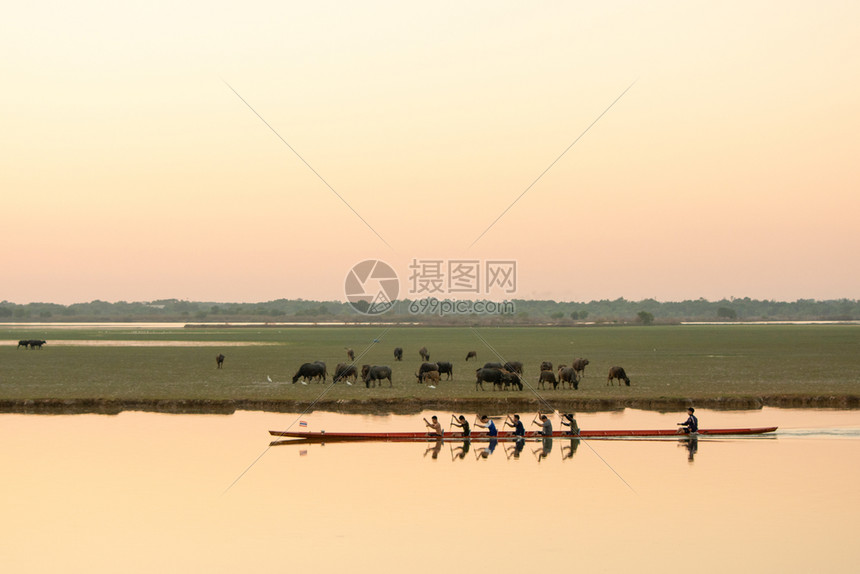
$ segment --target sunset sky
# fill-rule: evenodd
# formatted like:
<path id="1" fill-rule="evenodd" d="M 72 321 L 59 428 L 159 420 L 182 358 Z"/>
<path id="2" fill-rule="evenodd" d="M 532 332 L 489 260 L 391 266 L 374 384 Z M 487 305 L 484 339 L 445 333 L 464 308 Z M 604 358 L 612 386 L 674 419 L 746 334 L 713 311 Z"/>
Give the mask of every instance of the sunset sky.
<path id="1" fill-rule="evenodd" d="M 344 280 L 353 264 L 380 258 L 396 269 L 405 292 L 410 262 L 417 260 L 517 260 L 516 297 L 582 301 L 617 298 L 669 300 L 734 297 L 778 299 L 860 297 L 860 160 L 860 3 L 854 2 L 326 2 L 80 2 L 6 3 L 0 28 L 0 191 L 2 199 L 0 300 L 16 302 L 148 301 L 165 297 L 206 301 L 262 301 L 280 298 L 344 299 Z M 550 168 L 479 241 L 470 244 L 552 164 Z M 332 189 L 376 231 L 371 231 Z"/>

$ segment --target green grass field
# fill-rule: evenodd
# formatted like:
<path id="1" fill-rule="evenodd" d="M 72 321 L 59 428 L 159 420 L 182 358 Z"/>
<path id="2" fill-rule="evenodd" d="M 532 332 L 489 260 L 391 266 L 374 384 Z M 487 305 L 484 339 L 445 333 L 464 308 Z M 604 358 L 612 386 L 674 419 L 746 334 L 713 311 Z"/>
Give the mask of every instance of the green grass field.
<path id="1" fill-rule="evenodd" d="M 305 402 L 314 401 L 326 387 L 320 384 L 291 384 L 291 377 L 302 362 L 324 360 L 331 374 L 337 362 L 346 362 L 345 346 L 355 349 L 358 364 L 383 364 L 393 367 L 394 387 L 369 388 L 336 384 L 325 395 L 326 401 L 407 400 L 427 401 L 531 396 L 530 392 L 475 390 L 474 369 L 487 361 L 516 360 L 524 362 L 526 381 L 536 388 L 540 361 L 570 364 L 577 356 L 591 360 L 579 390 L 539 391 L 551 401 L 623 400 L 630 404 L 676 399 L 699 401 L 721 398 L 778 397 L 857 397 L 860 393 L 860 327 L 853 325 L 748 325 L 646 327 L 534 327 L 498 328 L 357 327 L 121 329 L 0 328 L 0 398 L 2 402 L 44 399 L 109 399 L 123 401 L 218 400 Z M 426 345 L 433 359 L 453 362 L 455 379 L 433 389 L 417 384 L 414 375 L 420 363 L 418 348 Z M 606 377 L 610 366 L 624 366 L 632 382 L 630 387 L 606 387 Z M 181 341 L 201 346 L 122 346 L 116 341 Z M 49 341 L 42 350 L 16 349 L 17 340 L 37 338 Z M 398 345 L 404 348 L 404 361 L 395 363 L 392 350 Z M 226 356 L 223 370 L 216 370 L 215 357 L 220 352 Z M 469 350 L 477 351 L 478 363 L 464 361 Z M 89 341 L 87 345 L 63 345 L 64 341 Z"/>

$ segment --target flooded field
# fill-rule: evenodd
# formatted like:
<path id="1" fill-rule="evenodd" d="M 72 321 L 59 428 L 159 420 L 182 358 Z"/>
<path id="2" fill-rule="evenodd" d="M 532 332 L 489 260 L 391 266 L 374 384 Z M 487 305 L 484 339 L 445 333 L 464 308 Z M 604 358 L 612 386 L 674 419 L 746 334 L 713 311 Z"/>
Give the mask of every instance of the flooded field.
<path id="1" fill-rule="evenodd" d="M 738 412 L 697 411 L 702 427 L 781 426 L 775 437 L 652 441 L 554 441 L 549 450 L 539 442 L 528 442 L 519 450 L 501 443 L 490 453 L 482 443 L 378 443 L 270 446 L 269 429 L 284 430 L 304 419 L 309 430 L 420 430 L 427 415 L 378 416 L 313 413 L 305 415 L 240 412 L 230 416 L 123 413 L 117 416 L 82 415 L 68 416 L 0 415 L 0 454 L 4 461 L 0 546 L 5 570 L 19 572 L 285 571 L 328 572 L 438 572 L 449 568 L 492 571 L 565 569 L 593 572 L 652 572 L 691 568 L 698 572 L 852 570 L 860 556 L 853 538 L 860 524 L 860 496 L 855 482 L 860 470 L 860 411 L 764 409 Z M 670 428 L 683 419 L 683 413 L 627 412 L 579 414 L 583 429 Z M 445 422 L 451 413 L 435 412 Z"/>

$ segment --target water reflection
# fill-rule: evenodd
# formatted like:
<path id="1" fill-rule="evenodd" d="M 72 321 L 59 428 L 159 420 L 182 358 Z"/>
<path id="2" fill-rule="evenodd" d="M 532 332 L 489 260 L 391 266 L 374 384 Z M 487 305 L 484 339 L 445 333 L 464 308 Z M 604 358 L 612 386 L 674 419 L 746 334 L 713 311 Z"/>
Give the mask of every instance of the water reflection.
<path id="1" fill-rule="evenodd" d="M 562 459 L 564 460 L 572 458 L 576 452 L 578 448 L 580 443 L 580 439 L 572 438 L 574 439 L 570 439 L 570 443 L 569 446 L 562 446 Z"/>
<path id="2" fill-rule="evenodd" d="M 688 462 L 693 463 L 694 461 L 694 457 L 698 450 L 698 442 L 699 438 L 696 436 L 691 436 L 680 439 L 680 445 L 686 447 L 688 454 Z"/>
<path id="3" fill-rule="evenodd" d="M 692 555 L 697 574 L 744 572 L 856 571 L 860 548 L 854 541 L 860 525 L 860 411 L 793 411 L 767 409 L 747 412 L 702 412 L 710 427 L 779 426 L 791 429 L 773 438 L 632 440 L 596 441 L 570 437 L 556 439 L 548 456 L 542 439 L 511 442 L 478 438 L 410 443 L 356 443 L 302 444 L 270 450 L 268 428 L 280 428 L 291 415 L 241 412 L 231 416 L 124 413 L 112 417 L 0 415 L 0 457 L 4 462 L 0 496 L 5 520 L 0 521 L 0 547 L 4 572 L 112 572 L 162 572 L 169 557 L 170 571 L 243 572 L 300 571 L 325 574 L 332 572 L 439 572 L 446 565 L 485 572 L 573 569 L 584 572 L 661 572 Z M 396 430 L 422 428 L 422 414 L 375 418 L 315 413 L 311 423 L 332 430 Z M 578 413 L 578 422 L 584 429 L 672 427 L 678 414 L 632 412 L 625 415 Z M 490 533 L 490 543 L 464 539 L 464 529 L 452 527 L 451 516 L 476 527 L 474 536 L 484 535 L 485 526 L 534 523 L 535 508 L 551 509 L 549 528 L 518 528 L 511 543 Z M 585 526 L 566 538 L 565 516 Z M 696 528 L 677 528 L 688 521 L 694 511 Z M 428 558 L 428 532 L 437 555 Z M 255 461 L 228 492 L 224 490 Z"/>

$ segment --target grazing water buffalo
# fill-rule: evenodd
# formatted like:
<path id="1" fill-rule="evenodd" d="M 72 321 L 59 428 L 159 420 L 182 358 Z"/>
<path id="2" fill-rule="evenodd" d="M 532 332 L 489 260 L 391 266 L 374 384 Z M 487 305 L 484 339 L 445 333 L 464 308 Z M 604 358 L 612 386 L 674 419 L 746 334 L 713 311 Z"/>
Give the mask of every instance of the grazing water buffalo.
<path id="1" fill-rule="evenodd" d="M 583 358 L 579 358 L 572 362 L 572 366 L 576 373 L 579 380 L 584 376 L 584 371 L 585 367 L 589 364 L 589 360 Z"/>
<path id="2" fill-rule="evenodd" d="M 547 383 L 552 383 L 554 391 L 558 386 L 558 382 L 555 375 L 552 371 L 541 371 L 540 373 L 538 386 L 543 389 Z"/>
<path id="3" fill-rule="evenodd" d="M 351 362 L 355 360 L 355 356 L 354 352 L 352 348 L 346 348 L 347 356 L 349 361 Z"/>
<path id="4" fill-rule="evenodd" d="M 453 367 L 452 363 L 448 362 L 437 361 L 438 370 L 440 374 L 448 374 L 446 380 L 451 380 L 453 377 Z"/>
<path id="5" fill-rule="evenodd" d="M 357 378 L 357 370 L 354 364 L 338 363 L 335 372 L 333 379 L 333 383 L 336 383 L 340 380 L 352 380 L 352 382 L 356 382 Z"/>
<path id="6" fill-rule="evenodd" d="M 402 361 L 403 351 L 404 350 L 400 347 L 396 347 L 394 350 L 394 356 L 395 360 L 400 361 Z"/>
<path id="7" fill-rule="evenodd" d="M 576 390 L 578 390 L 578 380 L 576 376 L 575 369 L 572 367 L 567 367 L 563 365 L 560 365 L 558 371 L 558 380 L 561 385 L 562 389 L 564 389 L 564 384 L 568 382 L 569 388 Z"/>
<path id="8" fill-rule="evenodd" d="M 614 379 L 618 379 L 620 385 L 622 380 L 625 382 L 626 386 L 630 386 L 630 380 L 626 374 L 624 368 L 615 366 L 610 368 L 607 381 L 607 385 L 614 383 Z"/>
<path id="9" fill-rule="evenodd" d="M 416 373 L 415 375 L 418 379 L 418 383 L 423 383 L 428 380 L 430 384 L 438 384 L 440 380 L 440 375 L 439 371 L 434 370 L 432 371 L 427 371 L 421 374 Z"/>
<path id="10" fill-rule="evenodd" d="M 42 349 L 42 345 L 46 344 L 46 340 L 30 340 L 29 343 L 29 347 L 31 350 L 37 348 L 40 350 Z"/>
<path id="11" fill-rule="evenodd" d="M 494 390 L 497 386 L 501 389 L 503 386 L 508 387 L 513 384 L 522 390 L 523 386 L 517 375 L 498 368 L 482 368 L 476 370 L 476 391 L 480 386 L 480 390 L 484 390 L 483 383 L 486 382 L 492 383 Z"/>
<path id="12" fill-rule="evenodd" d="M 468 351 L 467 354 L 466 359 L 464 360 L 468 361 L 469 359 L 473 359 L 477 360 L 477 355 L 476 351 Z"/>
<path id="13" fill-rule="evenodd" d="M 508 371 L 519 374 L 523 374 L 523 363 L 518 361 L 509 361 L 504 364 L 503 368 Z"/>
<path id="14" fill-rule="evenodd" d="M 26 350 L 29 346 L 30 342 L 30 340 L 20 340 L 16 349 L 21 347 L 22 345 Z"/>
<path id="15" fill-rule="evenodd" d="M 302 377 L 306 382 L 318 377 L 325 383 L 327 373 L 325 363 L 319 361 L 311 363 L 303 363 L 292 379 L 292 383 L 296 383 Z"/>
<path id="16" fill-rule="evenodd" d="M 498 362 L 488 362 L 484 364 L 483 368 L 486 369 L 502 369 L 503 367 L 502 363 Z"/>
<path id="17" fill-rule="evenodd" d="M 218 354 L 216 357 L 216 368 L 220 370 L 223 366 L 223 364 L 225 357 L 223 354 Z"/>
<path id="18" fill-rule="evenodd" d="M 547 361 L 543 361 L 540 366 L 540 371 L 552 371 L 553 367 L 552 362 Z"/>
<path id="19" fill-rule="evenodd" d="M 435 363 L 431 363 L 425 362 L 420 365 L 418 373 L 419 384 L 423 382 L 423 377 L 424 373 L 432 371 L 439 371 L 439 366 Z"/>
<path id="20" fill-rule="evenodd" d="M 421 355 L 422 361 L 426 362 L 430 360 L 430 356 L 428 351 L 426 347 L 422 347 L 419 351 L 420 357 Z"/>
<path id="21" fill-rule="evenodd" d="M 383 379 L 388 379 L 390 386 L 393 386 L 391 377 L 392 373 L 391 368 L 387 366 L 376 366 L 364 365 L 362 368 L 362 379 L 365 383 L 367 388 L 370 388 L 371 381 L 375 387 L 378 380 L 380 386 Z"/>

